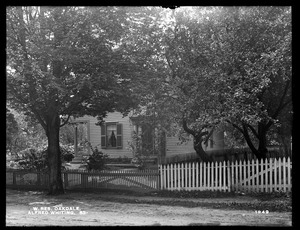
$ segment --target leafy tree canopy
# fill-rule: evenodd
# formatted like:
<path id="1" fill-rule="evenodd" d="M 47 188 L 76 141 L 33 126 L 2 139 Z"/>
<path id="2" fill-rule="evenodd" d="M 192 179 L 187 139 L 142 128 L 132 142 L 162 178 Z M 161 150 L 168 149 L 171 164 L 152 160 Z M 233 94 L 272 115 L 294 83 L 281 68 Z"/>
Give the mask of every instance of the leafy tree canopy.
<path id="1" fill-rule="evenodd" d="M 133 56 L 147 67 L 147 74 L 142 77 L 135 92 L 141 96 L 142 108 L 137 112 L 151 114 L 164 124 L 168 124 L 172 121 L 182 134 L 184 132 L 192 135 L 194 140 L 194 146 L 199 146 L 198 153 L 203 152 L 200 143 L 207 141 L 211 133 L 207 130 L 223 129 L 227 123 L 232 124 L 243 135 L 252 151 L 259 158 L 265 156 L 267 137 L 272 125 L 286 124 L 286 118 L 281 115 L 284 111 L 291 111 L 291 13 L 289 7 L 181 7 L 173 11 L 157 8 L 147 9 L 148 17 L 143 15 L 138 24 L 141 28 L 137 30 L 130 38 L 135 40 L 130 44 L 137 44 L 134 48 L 135 52 Z M 155 22 L 160 22 L 158 26 Z"/>
<path id="2" fill-rule="evenodd" d="M 98 116 L 100 120 L 108 113 L 116 110 L 125 113 L 136 103 L 131 94 L 129 85 L 134 66 L 130 60 L 117 48 L 125 31 L 122 26 L 127 24 L 124 9 L 115 7 L 101 8 L 73 7 L 8 7 L 6 20 L 7 26 L 7 90 L 8 100 L 14 108 L 24 111 L 33 118 L 38 120 L 44 129 L 48 139 L 48 155 L 50 175 L 50 194 L 63 192 L 60 170 L 59 127 L 66 124 L 70 116 L 76 117 L 84 115 Z"/>
<path id="3" fill-rule="evenodd" d="M 58 7 L 52 8 L 40 7 L 9 7 L 7 11 L 7 52 L 8 64 L 7 69 L 8 75 L 7 82 L 9 98 L 20 108 L 34 114 L 45 128 L 47 114 L 50 108 L 55 110 L 60 116 L 80 116 L 84 114 L 103 116 L 106 112 L 118 109 L 125 113 L 128 102 L 128 88 L 124 79 L 129 78 L 130 67 L 121 53 L 114 49 L 119 40 L 122 33 L 122 29 L 119 22 L 122 18 L 116 18 L 115 13 L 120 16 L 115 8 L 106 9 L 98 8 L 89 9 L 74 7 Z"/>

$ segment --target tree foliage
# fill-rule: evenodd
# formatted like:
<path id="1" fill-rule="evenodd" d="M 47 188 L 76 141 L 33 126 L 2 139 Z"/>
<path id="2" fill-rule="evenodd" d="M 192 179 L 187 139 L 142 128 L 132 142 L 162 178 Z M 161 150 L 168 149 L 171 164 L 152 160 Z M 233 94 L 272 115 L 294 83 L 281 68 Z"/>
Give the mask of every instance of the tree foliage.
<path id="1" fill-rule="evenodd" d="M 138 113 L 143 114 L 148 114 L 149 119 L 156 118 L 165 126 L 171 123 L 181 134 L 187 133 L 193 136 L 195 150 L 203 160 L 210 160 L 208 156 L 202 149 L 202 144 L 206 142 L 214 129 L 224 129 L 228 122 L 241 133 L 254 154 L 259 158 L 265 158 L 267 139 L 274 130 L 273 126 L 290 123 L 287 117 L 282 114 L 291 110 L 291 13 L 289 7 L 183 7 L 172 11 L 158 8 L 142 9 L 149 15 L 142 15 L 139 19 L 138 27 L 142 27 L 147 22 L 148 27 L 138 28 L 130 38 L 136 40 L 130 44 L 136 44 L 132 57 L 144 64 L 140 68 L 146 67 L 146 76 L 142 75 L 141 79 L 147 76 L 146 80 L 139 80 L 135 92 L 141 97 L 140 101 L 142 105 Z M 159 26 L 154 22 L 160 22 Z"/>
<path id="2" fill-rule="evenodd" d="M 12 148 L 14 141 L 14 136 L 18 133 L 19 129 L 18 124 L 14 116 L 14 114 L 12 114 L 10 110 L 6 108 L 6 148 L 7 150 Z"/>
<path id="3" fill-rule="evenodd" d="M 226 54 L 229 56 L 223 58 L 223 63 L 227 66 L 224 72 L 219 90 L 223 103 L 223 108 L 226 113 L 226 120 L 242 133 L 248 145 L 252 151 L 259 159 L 266 157 L 267 147 L 268 142 L 267 138 L 272 126 L 276 126 L 289 120 L 288 116 L 282 117 L 284 111 L 291 111 L 291 78 L 292 74 L 291 69 L 291 13 L 289 7 L 252 7 L 250 8 L 234 8 L 226 9 L 229 16 L 225 17 L 225 24 L 232 25 L 227 27 L 227 39 L 216 41 L 220 44 L 227 44 Z"/>
<path id="4" fill-rule="evenodd" d="M 119 35 L 111 30 L 111 23 L 119 23 L 110 17 L 113 12 L 101 9 L 90 9 L 71 7 L 39 8 L 27 7 L 25 8 L 9 8 L 7 13 L 8 42 L 7 49 L 9 77 L 8 88 L 8 93 L 17 96 L 15 100 L 26 109 L 30 111 L 34 107 L 34 111 L 41 111 L 49 106 L 49 102 L 54 103 L 58 113 L 66 116 L 87 114 L 94 115 L 103 115 L 98 111 L 114 111 L 121 98 L 127 96 L 122 94 L 126 89 L 123 79 L 128 73 L 122 57 L 119 52 L 114 52 L 113 47 L 117 40 Z M 36 114 L 41 123 L 45 125 L 45 116 L 41 114 Z M 100 30 L 103 26 L 104 30 Z"/>
<path id="5" fill-rule="evenodd" d="M 36 148 L 46 143 L 47 141 L 43 129 L 39 123 L 31 119 L 22 112 L 19 112 L 14 109 L 7 107 L 6 130 L 6 147 L 8 155 L 15 155 L 19 152 L 27 148 Z"/>
<path id="6" fill-rule="evenodd" d="M 126 21 L 122 9 L 113 7 L 105 8 L 67 7 L 8 7 L 6 20 L 7 26 L 7 91 L 8 99 L 14 107 L 24 111 L 30 116 L 39 121 L 45 131 L 48 141 L 48 155 L 50 174 L 50 193 L 59 193 L 63 191 L 60 171 L 59 128 L 67 123 L 70 116 L 75 117 L 85 115 L 97 116 L 100 120 L 109 112 L 117 110 L 126 113 L 134 103 L 130 96 L 131 94 L 128 85 L 128 80 L 132 71 L 132 64 L 122 53 L 115 49 L 123 34 L 121 23 Z"/>

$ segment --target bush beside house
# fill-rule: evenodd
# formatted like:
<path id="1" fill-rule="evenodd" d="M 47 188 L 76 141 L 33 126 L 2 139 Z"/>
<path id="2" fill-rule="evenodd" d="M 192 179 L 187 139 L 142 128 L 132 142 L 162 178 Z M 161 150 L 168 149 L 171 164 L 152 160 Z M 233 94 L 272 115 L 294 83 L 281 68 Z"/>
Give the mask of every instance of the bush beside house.
<path id="1" fill-rule="evenodd" d="M 19 152 L 14 159 L 11 159 L 7 162 L 6 167 L 10 168 L 23 169 L 46 170 L 47 168 L 47 145 L 43 145 L 43 146 L 36 148 L 27 148 Z M 61 151 L 61 157 L 62 163 L 71 162 L 74 157 L 74 146 L 64 145 L 60 145 Z"/>
<path id="2" fill-rule="evenodd" d="M 92 155 L 88 157 L 87 161 L 86 162 L 88 171 L 89 170 L 101 170 L 105 169 L 105 165 L 107 162 L 108 155 L 100 151 L 96 148 L 92 150 L 94 151 L 93 152 Z"/>

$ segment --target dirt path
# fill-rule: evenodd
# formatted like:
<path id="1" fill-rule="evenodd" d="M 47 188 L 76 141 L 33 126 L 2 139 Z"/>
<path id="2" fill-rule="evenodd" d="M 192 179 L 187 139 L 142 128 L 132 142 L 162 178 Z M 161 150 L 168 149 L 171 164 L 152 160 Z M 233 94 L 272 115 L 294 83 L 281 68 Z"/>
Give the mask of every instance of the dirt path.
<path id="1" fill-rule="evenodd" d="M 190 208 L 186 207 L 161 205 L 145 203 L 141 203 L 145 197 L 130 197 L 140 203 L 127 203 L 111 201 L 113 196 L 107 201 L 108 195 L 104 195 L 84 193 L 74 193 L 68 194 L 58 197 L 49 197 L 39 193 L 33 193 L 22 191 L 7 190 L 6 213 L 6 226 L 47 226 L 51 225 L 68 226 L 114 226 L 118 225 L 122 226 L 135 225 L 218 225 L 274 225 L 287 226 L 291 225 L 291 212 L 271 212 L 267 214 L 261 214 L 255 213 L 255 210 L 233 210 L 217 209 L 197 207 Z M 67 209 L 73 207 L 80 209 L 73 212 L 71 216 L 71 211 L 68 213 L 50 214 L 50 210 Z M 48 213 L 42 213 L 40 209 L 47 209 Z M 34 213 L 34 209 L 38 208 L 40 212 Z M 125 196 L 118 196 L 120 200 Z M 150 197 L 154 200 L 157 197 Z"/>

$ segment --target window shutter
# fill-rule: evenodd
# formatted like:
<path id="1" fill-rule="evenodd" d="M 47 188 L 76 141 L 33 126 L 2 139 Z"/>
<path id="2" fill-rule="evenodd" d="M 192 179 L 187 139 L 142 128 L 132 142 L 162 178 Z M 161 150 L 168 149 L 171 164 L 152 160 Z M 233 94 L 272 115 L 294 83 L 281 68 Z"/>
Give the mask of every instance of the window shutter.
<path id="1" fill-rule="evenodd" d="M 101 148 L 104 149 L 106 148 L 106 124 L 102 124 L 101 127 Z"/>
<path id="2" fill-rule="evenodd" d="M 117 144 L 116 142 L 117 148 L 122 148 L 122 124 L 117 124 L 117 136 L 116 134 L 117 138 Z"/>

